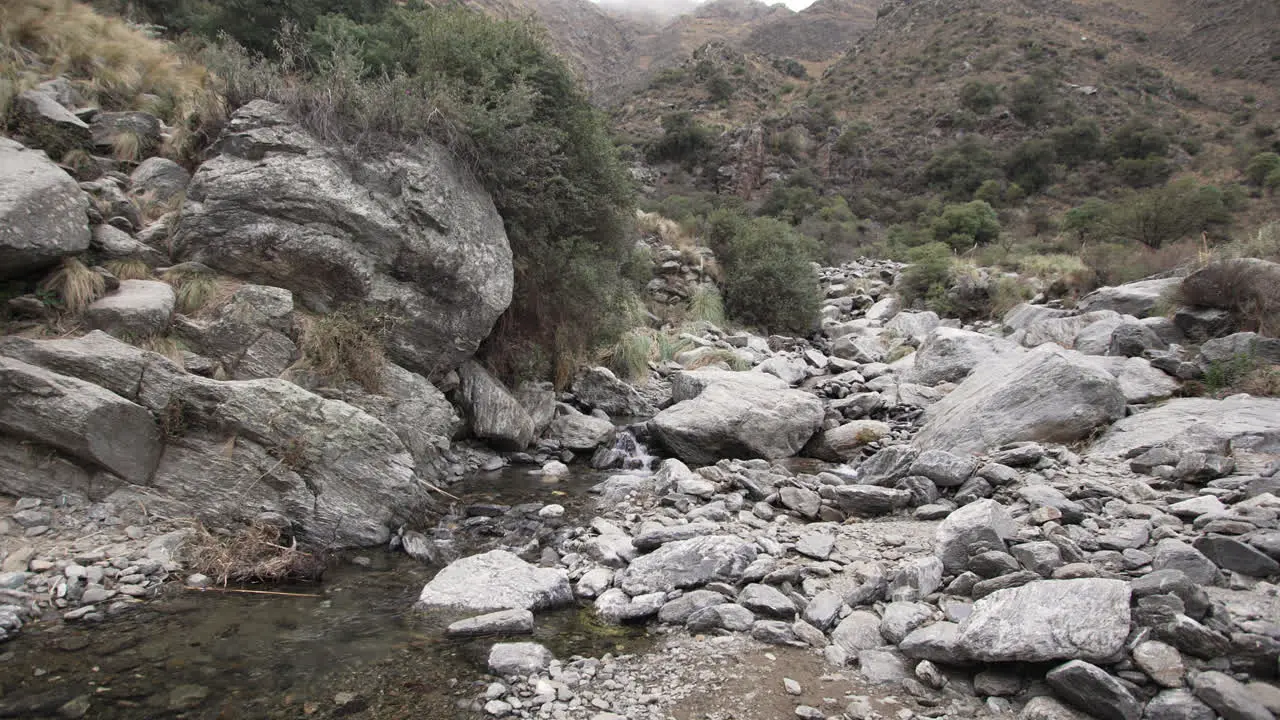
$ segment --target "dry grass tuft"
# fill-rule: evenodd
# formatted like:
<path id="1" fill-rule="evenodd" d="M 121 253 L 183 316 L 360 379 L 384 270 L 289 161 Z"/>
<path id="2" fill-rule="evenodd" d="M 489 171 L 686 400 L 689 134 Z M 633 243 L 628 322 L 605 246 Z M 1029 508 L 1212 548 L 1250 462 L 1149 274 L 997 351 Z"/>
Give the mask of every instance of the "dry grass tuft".
<path id="1" fill-rule="evenodd" d="M 341 311 L 306 321 L 302 345 L 303 362 L 319 376 L 337 384 L 350 380 L 356 382 L 372 393 L 380 391 L 383 371 L 386 362 L 384 337 L 390 321 L 385 318 L 354 311 Z"/>
<path id="2" fill-rule="evenodd" d="M 141 108 L 144 94 L 160 98 L 153 109 L 169 123 L 187 129 L 221 121 L 225 110 L 208 71 L 199 65 L 184 61 L 169 43 L 153 38 L 118 18 L 101 15 L 87 5 L 71 0 L 6 0 L 0 3 L 0 79 L 0 103 L 42 80 L 64 75 L 76 81 L 83 93 L 96 96 L 97 103 L 107 110 Z"/>
<path id="3" fill-rule="evenodd" d="M 658 236 L 664 244 L 674 247 L 691 249 L 695 244 L 694 239 L 686 233 L 679 223 L 656 213 L 636 211 L 637 228 L 642 232 L 653 234 Z"/>
<path id="4" fill-rule="evenodd" d="M 122 131 L 112 138 L 113 158 L 120 162 L 139 163 L 150 149 L 149 144 L 142 136 L 135 132 L 129 131 Z"/>
<path id="5" fill-rule="evenodd" d="M 153 192 L 147 192 L 135 196 L 134 200 L 144 221 L 149 224 L 170 213 L 179 210 L 185 198 L 185 193 L 178 193 L 168 199 L 162 200 Z"/>
<path id="6" fill-rule="evenodd" d="M 135 343 L 140 348 L 162 355 L 179 367 L 184 367 L 183 350 L 182 345 L 175 339 L 169 336 L 151 336 L 140 340 Z"/>
<path id="7" fill-rule="evenodd" d="M 209 576 L 218 584 L 225 586 L 231 583 L 276 583 L 288 581 L 318 581 L 323 573 L 326 563 L 321 556 L 299 550 L 295 539 L 287 546 L 283 544 L 282 531 L 276 526 L 265 524 L 254 524 L 227 535 L 213 533 L 197 522 L 193 534 L 184 547 L 190 570 Z"/>
<path id="8" fill-rule="evenodd" d="M 163 274 L 162 279 L 174 287 L 176 298 L 176 311 L 185 315 L 193 315 L 208 306 L 218 293 L 218 284 L 216 278 L 208 273 L 196 271 L 171 270 Z"/>
<path id="9" fill-rule="evenodd" d="M 151 279 L 151 268 L 144 261 L 134 258 L 110 260 L 104 263 L 103 267 L 120 280 L 140 280 Z"/>
<path id="10" fill-rule="evenodd" d="M 87 267 L 77 259 L 69 257 L 64 259 L 61 265 L 40 283 L 39 289 L 46 302 L 65 313 L 76 315 L 82 312 L 95 300 L 105 294 L 105 278 Z"/>
<path id="11" fill-rule="evenodd" d="M 717 349 L 711 352 L 704 354 L 685 367 L 690 370 L 694 370 L 722 363 L 726 364 L 732 371 L 745 371 L 751 368 L 750 362 L 741 356 L 729 350 Z"/>

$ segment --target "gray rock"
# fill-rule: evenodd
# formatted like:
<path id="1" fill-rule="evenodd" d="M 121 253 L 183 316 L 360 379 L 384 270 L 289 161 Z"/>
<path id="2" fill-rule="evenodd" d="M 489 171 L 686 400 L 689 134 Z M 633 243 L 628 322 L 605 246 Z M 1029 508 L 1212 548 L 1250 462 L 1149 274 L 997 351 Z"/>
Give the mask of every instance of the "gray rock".
<path id="1" fill-rule="evenodd" d="M 953 622 L 939 622 L 918 628 L 906 636 L 899 645 L 900 651 L 910 658 L 927 660 L 948 665 L 955 665 L 967 662 L 969 658 L 959 644 L 959 625 Z"/>
<path id="2" fill-rule="evenodd" d="M 85 311 L 85 322 L 90 328 L 104 331 L 114 336 L 129 339 L 141 339 L 163 334 L 167 328 L 174 310 L 175 294 L 172 287 L 165 282 L 140 280 L 124 280 L 116 291 L 93 302 Z"/>
<path id="3" fill-rule="evenodd" d="M 1158 641 L 1144 641 L 1133 648 L 1132 655 L 1135 664 L 1158 684 L 1166 688 L 1178 688 L 1183 686 L 1186 671 L 1182 658 L 1177 649 Z"/>
<path id="4" fill-rule="evenodd" d="M 944 569 L 943 563 L 936 557 L 919 558 L 899 567 L 888 587 L 889 597 L 894 600 L 914 601 L 921 599 L 937 590 L 941 586 Z"/>
<path id="5" fill-rule="evenodd" d="M 1163 302 L 1165 297 L 1182 283 L 1181 277 L 1144 280 L 1113 287 L 1104 287 L 1094 291 L 1082 298 L 1077 305 L 1078 309 L 1084 312 L 1106 310 L 1142 318 L 1152 316 Z"/>
<path id="6" fill-rule="evenodd" d="M 1111 338 L 1115 330 L 1126 322 L 1126 317 L 1108 312 L 1106 317 L 1096 322 L 1091 323 L 1080 329 L 1071 344 L 1072 348 L 1086 355 L 1104 355 L 1108 353 Z"/>
<path id="7" fill-rule="evenodd" d="M 721 594 L 713 591 L 700 589 L 691 591 L 679 597 L 664 604 L 660 610 L 658 616 L 660 622 L 672 624 L 682 624 L 695 612 L 704 608 L 727 603 L 729 599 Z"/>
<path id="8" fill-rule="evenodd" d="M 694 523 L 671 526 L 657 529 L 647 530 L 632 538 L 633 545 L 640 551 L 650 551 L 669 543 L 701 537 L 713 534 L 719 527 L 713 523 Z"/>
<path id="9" fill-rule="evenodd" d="M 1145 720 L 1214 720 L 1217 716 L 1216 712 L 1193 695 L 1189 690 L 1179 689 L 1168 689 L 1160 692 L 1148 702 L 1144 714 Z"/>
<path id="10" fill-rule="evenodd" d="M 1073 660 L 1051 670 L 1046 677 L 1048 683 L 1058 695 L 1077 708 L 1105 720 L 1138 720 L 1142 714 L 1143 707 L 1120 681 L 1096 666 L 1080 660 Z"/>
<path id="11" fill-rule="evenodd" d="M 1144 404 L 1168 398 L 1180 389 L 1180 382 L 1158 369 L 1153 367 L 1148 360 L 1136 357 L 1110 357 L 1086 356 L 1086 361 L 1095 367 L 1113 376 L 1119 384 L 1122 394 L 1127 402 L 1133 404 Z"/>
<path id="12" fill-rule="evenodd" d="M 755 367 L 754 371 L 767 373 L 782 380 L 792 387 L 798 386 L 806 380 L 809 375 L 808 366 L 803 359 L 793 358 L 782 355 L 777 355 L 767 359 Z"/>
<path id="13" fill-rule="evenodd" d="M 804 455 L 832 462 L 845 462 L 859 458 L 864 447 L 873 442 L 881 440 L 890 433 L 890 426 L 878 420 L 855 420 L 830 430 L 818 432 L 803 448 Z"/>
<path id="14" fill-rule="evenodd" d="M 153 267 L 166 264 L 167 258 L 161 253 L 131 236 L 130 234 L 108 224 L 102 224 L 93 227 L 91 234 L 91 248 L 101 257 L 107 259 L 135 259 L 140 260 Z"/>
<path id="15" fill-rule="evenodd" d="M 920 345 L 933 331 L 939 327 L 940 319 L 937 314 L 931 311 L 922 312 L 901 312 L 896 315 L 885 324 L 886 330 L 914 345 Z"/>
<path id="16" fill-rule="evenodd" d="M 665 593 L 652 593 L 631 598 L 620 589 L 612 588 L 602 593 L 596 600 L 594 607 L 597 616 L 606 622 L 617 624 L 637 620 L 656 615 L 664 604 Z"/>
<path id="17" fill-rule="evenodd" d="M 1129 632 L 1130 616 L 1129 606 L 1130 592 L 1128 584 L 1122 581 L 1102 579 L 1078 579 L 1074 580 L 1041 580 L 1011 589 L 997 591 L 975 602 L 972 614 L 960 625 L 959 640 L 961 650 L 973 658 L 989 662 L 1038 662 L 1061 659 L 1084 659 L 1094 661 L 1105 661 L 1121 651 Z"/>
<path id="18" fill-rule="evenodd" d="M 892 445 L 877 452 L 865 460 L 857 469 L 857 482 L 863 485 L 891 486 L 900 478 L 907 476 L 919 453 L 917 449 L 908 445 Z"/>
<path id="19" fill-rule="evenodd" d="M 59 101 L 58 92 L 46 84 L 20 92 L 14 100 L 12 111 L 14 123 L 29 142 L 47 152 L 53 157 L 60 157 L 69 150 L 88 149 L 91 143 L 91 133 L 88 125 Z"/>
<path id="20" fill-rule="evenodd" d="M 1180 307 L 1174 312 L 1173 321 L 1178 330 L 1192 343 L 1203 343 L 1211 339 L 1231 334 L 1239 328 L 1230 310 L 1205 307 Z"/>
<path id="21" fill-rule="evenodd" d="M 1050 577 L 1054 570 L 1064 565 L 1059 548 L 1051 542 L 1045 541 L 1038 541 L 1017 545 L 1011 548 L 1011 553 L 1017 560 L 1023 568 L 1036 573 L 1046 578 Z"/>
<path id="22" fill-rule="evenodd" d="M 203 163 L 192 179 L 172 241 L 176 258 L 198 261 L 226 273 L 290 289 L 305 307 L 324 313 L 350 302 L 395 313 L 398 319 L 389 332 L 387 348 L 391 361 L 429 376 L 446 374 L 472 355 L 511 301 L 514 279 L 511 253 L 502 222 L 488 194 L 438 144 L 416 143 L 413 150 L 366 157 L 354 163 L 295 123 L 284 108 L 258 99 L 237 110 L 216 146 L 217 155 Z"/>
<path id="23" fill-rule="evenodd" d="M 1091 720 L 1092 716 L 1077 710 L 1048 695 L 1042 695 L 1030 699 L 1018 715 L 1018 720 Z"/>
<path id="24" fill-rule="evenodd" d="M 1218 569 L 1211 560 L 1194 547 L 1176 539 L 1166 538 L 1158 543 L 1153 554 L 1153 569 L 1158 570 L 1171 569 L 1181 571 L 1194 582 L 1204 585 L 1214 585 L 1219 577 Z"/>
<path id="25" fill-rule="evenodd" d="M 449 564 L 424 586 L 417 603 L 418 607 L 442 606 L 481 611 L 505 609 L 541 610 L 571 604 L 573 596 L 567 575 L 563 570 L 537 567 L 504 550 L 494 550 L 488 552 L 459 559 Z"/>
<path id="26" fill-rule="evenodd" d="M 732 603 L 722 603 L 701 609 L 694 612 L 687 618 L 686 625 L 691 632 L 704 632 L 716 629 L 721 629 L 738 632 L 746 632 L 751 630 L 757 619 L 750 610 L 740 605 Z"/>
<path id="27" fill-rule="evenodd" d="M 686 397 L 657 415 L 649 422 L 649 427 L 657 441 L 676 456 L 688 463 L 709 464 L 721 458 L 753 458 L 776 459 L 795 455 L 820 427 L 823 417 L 822 404 L 812 394 L 787 388 L 786 384 L 774 377 L 763 373 L 733 373 L 701 371 L 678 373 L 673 385 L 673 398 Z M 702 391 L 689 395 L 697 386 L 702 386 Z"/>
<path id="28" fill-rule="evenodd" d="M 134 136 L 139 141 L 139 150 L 145 157 L 160 149 L 162 125 L 160 119 L 149 113 L 137 111 L 125 111 L 123 112 L 99 112 L 94 115 L 90 125 L 92 141 L 97 150 L 104 152 L 111 152 L 119 138 L 126 134 Z"/>
<path id="29" fill-rule="evenodd" d="M 1186 654 L 1205 659 L 1211 659 L 1224 656 L 1231 647 L 1231 640 L 1224 634 L 1210 628 L 1183 614 L 1176 614 L 1169 623 L 1156 628 L 1156 636 L 1173 645 Z"/>
<path id="30" fill-rule="evenodd" d="M 939 487 L 958 487 L 971 477 L 976 470 L 977 464 L 973 458 L 957 456 L 942 450 L 926 450 L 918 455 L 909 469 L 909 474 L 927 477 Z"/>
<path id="31" fill-rule="evenodd" d="M 788 597 L 772 586 L 755 583 L 745 586 L 736 599 L 738 604 L 758 615 L 787 619 L 793 617 L 796 612 L 796 606 Z"/>
<path id="32" fill-rule="evenodd" d="M 857 655 L 862 651 L 875 648 L 884 644 L 884 639 L 880 631 L 881 620 L 875 614 L 865 611 L 855 610 L 843 619 L 831 633 L 831 639 L 832 643 L 839 646 L 851 655 Z"/>
<path id="33" fill-rule="evenodd" d="M 1016 673 L 1005 670 L 989 669 L 977 673 L 974 678 L 974 690 L 982 695 L 999 697 L 1012 696 L 1021 692 L 1023 685 L 1023 679 Z"/>
<path id="34" fill-rule="evenodd" d="M 1125 399 L 1119 384 L 1114 377 L 1096 368 L 1079 353 L 1058 349 L 1050 345 L 1020 356 L 984 367 L 969 377 L 947 396 L 926 410 L 926 423 L 912 442 L 920 449 L 944 449 L 954 453 L 977 453 L 1017 441 L 1026 440 L 1069 443 L 1085 438 L 1097 427 L 1123 417 Z"/>
<path id="35" fill-rule="evenodd" d="M 811 532 L 801 536 L 795 546 L 796 552 L 802 555 L 819 560 L 827 560 L 834 548 L 835 540 L 834 535 L 828 532 Z"/>
<path id="36" fill-rule="evenodd" d="M 1270 432 L 1280 411 L 1280 398 L 1237 395 L 1216 400 L 1204 397 L 1176 398 L 1157 407 L 1118 421 L 1089 449 L 1089 455 L 1104 456 L 1134 456 L 1141 450 L 1157 446 L 1166 446 L 1177 452 L 1223 452 L 1233 438 Z"/>
<path id="37" fill-rule="evenodd" d="M 899 643 L 914 630 L 932 619 L 934 614 L 933 607 L 924 603 L 904 601 L 895 601 L 887 604 L 882 613 L 880 633 L 890 643 L 895 645 Z"/>
<path id="38" fill-rule="evenodd" d="M 1224 720 L 1273 720 L 1274 716 L 1245 686 L 1230 676 L 1216 671 L 1207 671 L 1196 675 L 1191 682 L 1195 696 L 1215 710 Z"/>
<path id="39" fill-rule="evenodd" d="M 190 181 L 190 174 L 180 165 L 166 158 L 152 157 L 141 162 L 130 175 L 130 188 L 135 195 L 148 195 L 158 202 L 168 202 L 185 191 Z"/>
<path id="40" fill-rule="evenodd" d="M 1266 577 L 1280 573 L 1280 563 L 1249 545 L 1230 537 L 1214 535 L 1198 537 L 1192 546 L 1222 569 L 1257 577 Z"/>
<path id="41" fill-rule="evenodd" d="M 133 483 L 146 484 L 156 471 L 162 448 L 160 429 L 147 409 L 106 389 L 73 377 L 64 376 L 13 358 L 0 357 L 0 431 L 33 441 L 106 469 Z M 39 495 L 52 496 L 61 491 L 59 487 L 47 487 Z"/>
<path id="42" fill-rule="evenodd" d="M 755 640 L 768 644 L 789 645 L 800 643 L 790 623 L 774 620 L 758 620 L 752 623 L 751 634 Z"/>
<path id="43" fill-rule="evenodd" d="M 913 497 L 909 491 L 892 488 L 887 488 L 870 485 L 848 485 L 844 486 L 823 486 L 821 491 L 824 496 L 830 496 L 838 508 L 847 513 L 862 516 L 875 516 L 891 513 L 908 505 Z"/>
<path id="44" fill-rule="evenodd" d="M 533 675 L 546 669 L 550 664 L 553 658 L 551 651 L 537 643 L 522 642 L 518 643 L 498 643 L 491 648 L 488 658 L 489 669 L 497 675 L 504 677 Z"/>
<path id="45" fill-rule="evenodd" d="M 1013 536 L 1015 529 L 1012 518 L 1004 507 L 994 500 L 985 499 L 971 503 L 950 514 L 939 526 L 935 533 L 935 553 L 948 571 L 962 571 L 968 563 L 970 546 L 979 543 L 983 543 L 1003 548 L 1005 539 Z"/>
<path id="46" fill-rule="evenodd" d="M 87 216 L 88 201 L 73 179 L 41 152 L 27 149 L 19 143 L 0 136 L 0 280 L 10 279 L 53 265 L 65 256 L 86 250 L 91 242 Z"/>
<path id="47" fill-rule="evenodd" d="M 499 449 L 510 450 L 521 450 L 529 446 L 534 438 L 534 425 L 532 419 L 521 405 L 504 386 L 476 361 L 466 361 L 458 370 L 460 381 L 456 399 L 464 414 L 471 432 L 478 438 L 485 440 Z"/>
<path id="48" fill-rule="evenodd" d="M 870 649 L 860 652 L 858 656 L 860 672 L 867 681 L 873 684 L 883 684 L 900 682 L 910 677 L 912 673 L 899 653 L 895 651 L 887 650 Z"/>
<path id="49" fill-rule="evenodd" d="M 821 508 L 821 497 L 817 492 L 799 487 L 785 487 L 779 491 L 779 502 L 785 507 L 803 517 L 811 519 L 816 518 Z"/>
<path id="50" fill-rule="evenodd" d="M 1124 322 L 1117 326 L 1110 335 L 1107 353 L 1112 356 L 1129 357 L 1140 357 L 1149 350 L 1164 350 L 1168 348 L 1168 344 L 1149 326 L 1140 322 Z"/>
<path id="51" fill-rule="evenodd" d="M 611 416 L 620 417 L 648 417 L 657 412 L 652 404 L 641 397 L 633 387 L 616 377 L 607 367 L 592 367 L 585 370 L 575 379 L 572 390 L 578 400 L 592 407 L 602 410 Z"/>
<path id="52" fill-rule="evenodd" d="M 824 589 L 815 595 L 804 608 L 802 615 L 804 621 L 823 631 L 829 630 L 838 618 L 843 604 L 843 600 L 839 593 L 829 589 Z"/>
<path id="53" fill-rule="evenodd" d="M 616 584 L 632 596 L 654 592 L 701 586 L 713 581 L 736 582 L 758 554 L 755 545 L 731 536 L 712 535 L 667 543 L 650 553 L 637 558 L 625 569 L 619 572 L 615 579 Z"/>
<path id="54" fill-rule="evenodd" d="M 589 452 L 600 446 L 612 446 L 617 430 L 612 423 L 588 415 L 578 414 L 563 414 L 553 420 L 547 431 L 547 437 L 560 443 L 563 448 L 581 452 Z"/>
<path id="55" fill-rule="evenodd" d="M 450 624 L 446 629 L 446 635 L 453 637 L 466 637 L 492 635 L 508 635 L 529 634 L 533 632 L 534 620 L 532 612 L 526 609 L 515 609 L 496 612 L 465 619 Z"/>
<path id="56" fill-rule="evenodd" d="M 910 376 L 915 382 L 931 386 L 946 382 L 961 382 L 976 368 L 1020 353 L 1021 349 L 1013 343 L 998 337 L 955 328 L 939 327 L 929 334 L 915 355 L 915 364 Z"/>
<path id="57" fill-rule="evenodd" d="M 1254 362 L 1262 364 L 1280 364 L 1280 339 L 1261 336 L 1252 332 L 1243 332 L 1205 341 L 1200 347 L 1195 362 L 1203 372 L 1208 372 L 1216 366 L 1222 368 L 1242 357 L 1250 359 Z"/>

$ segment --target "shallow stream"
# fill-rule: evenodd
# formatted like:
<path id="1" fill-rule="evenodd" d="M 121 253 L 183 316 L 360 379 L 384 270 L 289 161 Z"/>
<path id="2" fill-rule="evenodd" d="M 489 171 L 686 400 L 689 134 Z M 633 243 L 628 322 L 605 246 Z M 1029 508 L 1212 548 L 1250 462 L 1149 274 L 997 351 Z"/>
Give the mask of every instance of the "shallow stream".
<path id="1" fill-rule="evenodd" d="M 18 638 L 0 647 L 0 718 L 79 717 L 130 720 L 145 718 L 413 718 L 423 720 L 468 717 L 456 704 L 476 696 L 492 638 L 466 641 L 445 640 L 442 628 L 460 616 L 412 609 L 421 587 L 438 571 L 402 554 L 376 549 L 335 558 L 322 583 L 265 589 L 308 596 L 264 595 L 190 590 L 174 587 L 161 598 L 98 625 L 72 625 L 55 621 L 29 624 Z M 484 504 L 558 503 L 566 506 L 568 523 L 585 519 L 588 489 L 608 474 L 581 471 L 553 485 L 521 468 L 480 475 L 455 487 L 461 505 Z M 557 657 L 643 651 L 651 641 L 642 628 L 602 628 L 577 608 L 539 615 L 534 639 L 550 647 Z M 488 549 L 482 546 L 461 548 L 467 554 Z"/>

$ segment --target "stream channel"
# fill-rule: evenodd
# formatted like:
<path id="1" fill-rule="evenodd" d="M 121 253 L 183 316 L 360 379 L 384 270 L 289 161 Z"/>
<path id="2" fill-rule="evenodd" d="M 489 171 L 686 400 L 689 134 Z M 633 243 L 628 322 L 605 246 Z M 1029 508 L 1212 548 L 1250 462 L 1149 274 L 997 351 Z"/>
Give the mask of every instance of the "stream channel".
<path id="1" fill-rule="evenodd" d="M 187 590 L 174 583 L 158 598 L 98 625 L 72 625 L 55 621 L 30 623 L 16 639 L 0 647 L 0 718 L 204 719 L 355 718 L 441 720 L 471 716 L 457 704 L 481 694 L 488 649 L 495 639 L 454 640 L 443 638 L 444 626 L 467 615 L 413 609 L 420 590 L 441 567 L 426 565 L 401 552 L 370 549 L 334 557 L 321 583 L 267 589 L 316 595 L 321 597 L 274 596 Z M 565 506 L 564 524 L 589 522 L 592 499 L 587 490 L 613 473 L 574 467 L 571 475 L 552 485 L 523 466 L 478 475 L 450 488 L 459 498 L 458 507 L 489 504 L 556 503 Z M 643 627 L 613 628 L 600 627 L 579 607 L 537 615 L 535 637 L 561 658 L 642 652 L 653 642 Z M 475 543 L 458 537 L 462 555 L 490 550 L 501 538 Z"/>

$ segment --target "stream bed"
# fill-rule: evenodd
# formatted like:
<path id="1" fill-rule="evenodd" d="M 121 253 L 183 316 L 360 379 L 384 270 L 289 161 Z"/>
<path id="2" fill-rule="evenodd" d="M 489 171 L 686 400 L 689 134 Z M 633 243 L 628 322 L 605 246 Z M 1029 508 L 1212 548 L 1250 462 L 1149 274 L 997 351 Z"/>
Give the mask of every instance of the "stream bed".
<path id="1" fill-rule="evenodd" d="M 95 626 L 52 622 L 30 623 L 18 638 L 0 647 L 0 717 L 31 718 L 270 718 L 329 717 L 442 719 L 468 716 L 457 703 L 475 697 L 483 687 L 474 684 L 486 671 L 487 652 L 494 639 L 449 640 L 442 637 L 445 625 L 466 615 L 412 609 L 422 587 L 438 570 L 401 553 L 375 549 L 335 557 L 320 584 L 249 589 L 303 594 L 269 595 L 190 590 L 173 583 L 161 597 Z M 452 488 L 463 506 L 485 504 L 557 503 L 566 507 L 565 522 L 581 521 L 590 500 L 585 491 L 608 474 L 580 471 L 553 485 L 519 468 L 477 476 Z M 561 657 L 643 652 L 652 642 L 643 628 L 605 628 L 593 623 L 588 613 L 572 608 L 538 615 L 534 638 Z M 465 546 L 464 555 L 489 548 Z"/>

